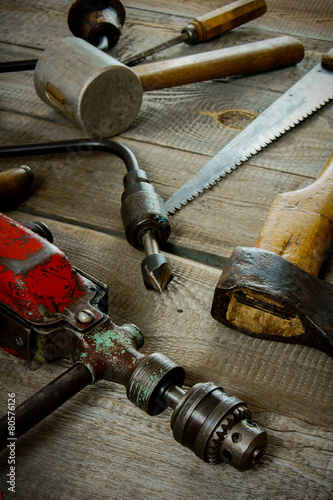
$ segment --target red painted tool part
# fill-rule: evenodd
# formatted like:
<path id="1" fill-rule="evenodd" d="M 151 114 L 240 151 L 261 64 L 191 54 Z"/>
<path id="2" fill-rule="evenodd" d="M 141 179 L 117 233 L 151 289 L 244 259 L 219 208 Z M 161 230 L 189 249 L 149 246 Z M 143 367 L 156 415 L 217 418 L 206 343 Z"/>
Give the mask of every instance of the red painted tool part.
<path id="1" fill-rule="evenodd" d="M 22 318 L 35 323 L 44 323 L 55 315 L 59 313 L 85 295 L 85 287 L 81 278 L 63 253 L 56 246 L 4 215 L 0 213 L 0 303 L 13 311 Z"/>

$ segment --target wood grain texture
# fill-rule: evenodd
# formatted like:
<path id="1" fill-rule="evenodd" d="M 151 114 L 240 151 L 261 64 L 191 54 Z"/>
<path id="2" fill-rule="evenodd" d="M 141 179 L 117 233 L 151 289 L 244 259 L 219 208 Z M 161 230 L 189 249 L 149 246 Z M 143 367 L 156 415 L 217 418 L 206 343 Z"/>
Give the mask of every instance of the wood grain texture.
<path id="1" fill-rule="evenodd" d="M 295 65 L 303 59 L 304 53 L 303 45 L 295 38 L 284 36 L 229 48 L 215 50 L 160 62 L 141 64 L 133 69 L 140 79 L 144 90 L 149 91 L 193 83 L 239 75 L 251 74 Z"/>
<path id="2" fill-rule="evenodd" d="M 315 182 L 303 189 L 279 194 L 274 200 L 261 230 L 255 246 L 275 253 L 312 275 L 317 277 L 332 241 L 333 235 L 333 155 L 332 153 L 322 172 Z"/>
<path id="3" fill-rule="evenodd" d="M 174 441 L 169 423 L 171 411 L 154 418 L 146 415 L 127 401 L 123 387 L 103 381 L 88 387 L 17 442 L 17 477 L 15 497 L 7 491 L 8 455 L 0 452 L 0 490 L 5 498 L 40 500 L 47 498 L 153 499 L 287 499 L 332 499 L 333 446 L 332 359 L 320 351 L 303 346 L 278 343 L 251 338 L 223 326 L 209 315 L 214 289 L 224 264 L 236 245 L 253 246 L 276 194 L 309 186 L 319 175 L 332 152 L 333 107 L 328 105 L 237 169 L 234 173 L 171 217 L 172 232 L 167 248 L 175 277 L 163 295 L 145 291 L 140 271 L 143 254 L 126 243 L 120 217 L 120 201 L 125 168 L 121 160 L 105 153 L 68 154 L 0 160 L 0 173 L 25 163 L 35 171 L 35 180 L 18 209 L 7 214 L 20 222 L 44 220 L 53 232 L 56 245 L 63 249 L 74 265 L 107 283 L 110 289 L 109 314 L 116 324 L 135 323 L 146 337 L 142 352 L 162 352 L 186 368 L 186 387 L 200 381 L 215 381 L 230 393 L 244 399 L 252 411 L 253 419 L 267 430 L 270 445 L 261 466 L 242 474 L 228 467 L 208 466 Z M 242 77 L 233 77 L 145 93 L 139 116 L 128 130 L 116 139 L 131 148 L 161 196 L 166 200 L 255 117 L 315 65 L 332 44 L 333 6 L 331 0 L 267 0 L 267 12 L 261 17 L 204 44 L 193 47 L 182 44 L 149 58 L 147 62 L 239 45 L 286 34 L 298 37 L 305 47 L 305 58 L 294 67 Z M 34 89 L 32 72 L 0 75 L 0 145 L 66 140 L 85 137 L 83 133 L 39 100 Z M 59 37 L 71 35 L 67 26 L 68 0 L 1 0 L 0 61 L 38 57 L 42 49 Z M 189 21 L 221 6 L 216 0 L 129 1 L 124 2 L 127 15 L 122 37 L 110 55 L 124 58 L 177 35 Z M 15 392 L 18 404 L 70 366 L 66 360 L 34 370 L 29 365 L 0 350 L 0 416 L 6 412 L 8 392 Z M 325 260 L 321 278 L 333 283 L 333 258 Z"/>

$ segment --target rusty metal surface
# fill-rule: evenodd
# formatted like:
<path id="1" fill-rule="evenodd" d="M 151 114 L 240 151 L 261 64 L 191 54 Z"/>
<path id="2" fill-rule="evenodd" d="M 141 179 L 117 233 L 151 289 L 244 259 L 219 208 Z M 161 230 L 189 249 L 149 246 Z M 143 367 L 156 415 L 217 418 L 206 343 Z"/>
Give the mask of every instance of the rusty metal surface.
<path id="1" fill-rule="evenodd" d="M 139 330 L 135 325 L 127 324 L 120 326 L 115 325 L 109 318 L 103 323 L 83 336 L 79 335 L 73 335 L 70 344 L 64 352 L 65 356 L 75 362 L 79 362 L 85 364 L 89 369 L 92 374 L 94 381 L 101 379 L 112 381 L 126 386 L 134 368 L 143 356 L 138 351 L 144 342 L 143 336 Z"/>
<path id="2" fill-rule="evenodd" d="M 318 348 L 333 357 L 333 285 L 314 277 L 275 253 L 256 248 L 237 247 L 231 257 L 216 287 L 212 308 L 212 316 L 219 321 L 244 333 L 257 337 L 271 340 L 303 344 Z M 296 329 L 292 329 L 289 336 L 279 335 L 277 329 L 268 330 L 263 333 L 239 327 L 227 319 L 229 306 L 233 296 L 237 302 L 247 302 L 247 306 L 263 310 L 271 317 L 282 318 L 297 318 L 302 326 L 300 335 L 296 335 Z M 260 294 L 261 299 L 258 299 L 256 294 Z M 261 322 L 258 329 L 263 327 Z M 251 296 L 256 296 L 252 301 Z"/>
<path id="3" fill-rule="evenodd" d="M 100 299 L 102 307 L 105 292 L 85 276 L 78 273 L 60 250 L 44 238 L 1 214 L 0 225 L 2 232 L 0 239 L 0 275 L 2 287 L 0 295 L 0 345 L 13 355 L 40 363 L 62 358 L 72 361 L 76 364 L 52 382 L 41 389 L 17 408 L 17 423 L 15 439 L 26 432 L 87 385 L 102 379 L 121 384 L 126 387 L 129 400 L 151 416 L 162 412 L 170 405 L 174 410 L 173 426 L 176 439 L 194 452 L 201 460 L 217 463 L 223 460 L 239 470 L 248 469 L 257 464 L 264 452 L 267 442 L 266 433 L 253 423 L 251 433 L 247 421 L 250 415 L 244 403 L 234 397 L 228 395 L 220 388 L 210 383 L 201 385 L 205 390 L 191 390 L 186 393 L 181 388 L 185 378 L 185 370 L 163 354 L 155 353 L 146 356 L 138 352 L 145 340 L 139 329 L 134 324 L 115 325 L 106 314 L 98 309 Z M 7 419 L 5 415 L 0 421 L 0 450 L 8 444 Z M 239 441 L 227 444 L 223 453 L 224 440 L 233 429 L 234 425 L 238 425 Z M 28 305 L 26 310 L 24 306 L 25 299 Z"/>
<path id="4" fill-rule="evenodd" d="M 37 325 L 49 325 L 65 319 L 82 329 L 87 326 L 75 320 L 78 310 L 88 307 L 90 301 L 96 293 L 85 278 L 79 275 L 63 253 L 57 247 L 35 233 L 17 223 L 3 214 L 0 215 L 0 304 L 6 307 L 23 319 Z M 95 320 L 102 320 L 102 314 L 94 307 Z"/>
<path id="5" fill-rule="evenodd" d="M 73 34 L 88 41 L 96 46 L 102 36 L 107 36 L 109 43 L 109 49 L 116 45 L 121 34 L 121 30 L 126 18 L 125 8 L 119 0 L 76 0 L 72 5 L 68 13 L 68 25 Z"/>

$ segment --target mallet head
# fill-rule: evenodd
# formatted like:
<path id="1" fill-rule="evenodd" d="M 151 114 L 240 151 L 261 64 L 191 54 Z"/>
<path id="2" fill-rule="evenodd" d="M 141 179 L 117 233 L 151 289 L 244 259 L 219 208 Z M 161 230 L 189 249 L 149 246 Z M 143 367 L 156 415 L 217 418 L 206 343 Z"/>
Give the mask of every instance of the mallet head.
<path id="1" fill-rule="evenodd" d="M 141 81 L 134 71 L 110 56 L 80 38 L 68 37 L 54 42 L 50 47 L 43 52 L 38 60 L 34 75 L 35 90 L 42 100 L 76 125 L 95 137 L 109 137 L 117 135 L 126 130 L 135 119 L 141 107 L 143 92 Z"/>

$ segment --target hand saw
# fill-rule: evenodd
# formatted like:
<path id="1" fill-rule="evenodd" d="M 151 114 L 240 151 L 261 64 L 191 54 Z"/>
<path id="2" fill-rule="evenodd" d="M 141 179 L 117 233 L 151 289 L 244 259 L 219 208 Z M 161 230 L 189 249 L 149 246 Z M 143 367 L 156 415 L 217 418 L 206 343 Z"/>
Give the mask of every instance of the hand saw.
<path id="1" fill-rule="evenodd" d="M 207 163 L 199 172 L 182 187 L 166 202 L 165 206 L 169 214 L 173 214 L 191 201 L 201 193 L 210 188 L 220 180 L 273 141 L 285 133 L 326 104 L 333 96 L 333 48 L 322 57 L 322 61 L 309 72 L 285 93 L 281 96 Z"/>

